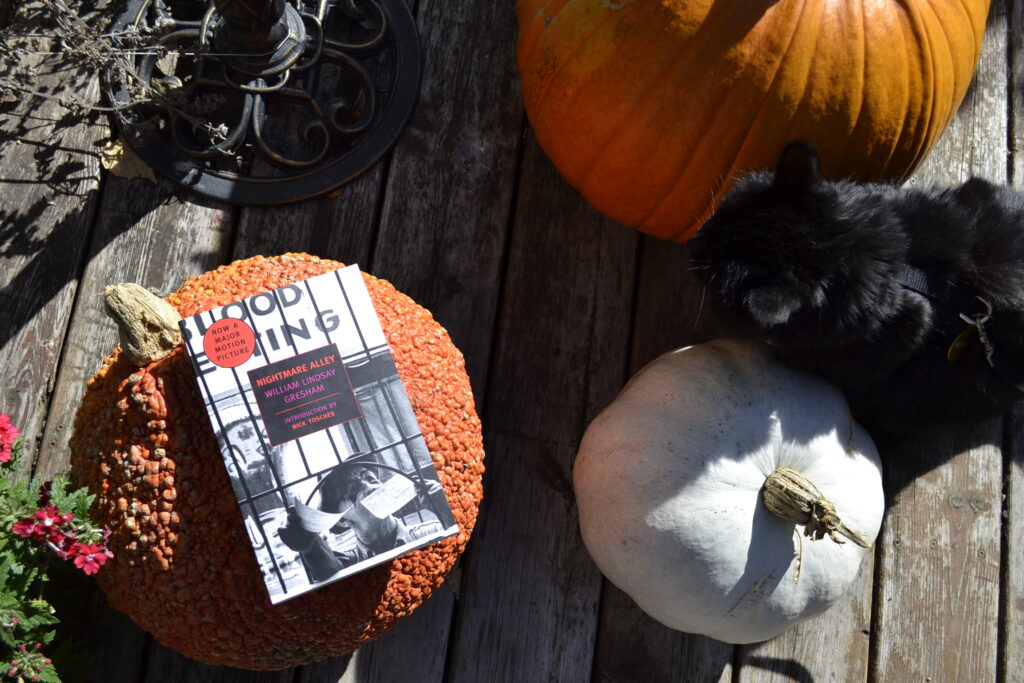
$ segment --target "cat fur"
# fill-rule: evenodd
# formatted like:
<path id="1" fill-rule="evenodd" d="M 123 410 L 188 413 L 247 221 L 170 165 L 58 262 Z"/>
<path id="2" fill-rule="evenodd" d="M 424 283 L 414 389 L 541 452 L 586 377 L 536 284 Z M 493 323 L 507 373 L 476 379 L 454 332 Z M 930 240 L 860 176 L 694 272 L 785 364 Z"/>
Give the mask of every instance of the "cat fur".
<path id="1" fill-rule="evenodd" d="M 975 420 L 993 416 L 1024 395 L 1018 385 L 1024 378 L 1024 197 L 1014 190 L 976 177 L 955 188 L 919 188 L 821 179 L 817 154 L 809 145 L 797 141 L 784 148 L 775 172 L 756 172 L 740 178 L 690 243 L 692 266 L 704 284 L 720 326 L 733 335 L 761 340 L 781 359 L 824 376 L 843 388 L 854 412 L 866 425 L 896 433 L 952 420 Z M 959 361 L 946 360 L 951 343 L 969 326 L 959 315 L 976 316 L 986 311 L 982 296 L 994 309 L 984 328 L 997 353 L 997 371 L 987 365 L 984 344 L 972 333 Z M 909 266 L 928 274 L 930 280 L 954 287 L 960 298 L 952 304 L 906 286 L 900 279 Z"/>

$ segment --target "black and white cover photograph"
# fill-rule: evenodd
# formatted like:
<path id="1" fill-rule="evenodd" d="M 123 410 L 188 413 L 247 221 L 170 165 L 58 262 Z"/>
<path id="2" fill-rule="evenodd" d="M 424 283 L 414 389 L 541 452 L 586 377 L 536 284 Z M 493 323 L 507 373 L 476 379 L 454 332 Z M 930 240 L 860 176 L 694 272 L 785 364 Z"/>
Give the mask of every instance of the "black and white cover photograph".
<path id="1" fill-rule="evenodd" d="M 181 324 L 211 422 L 272 603 L 281 602 L 459 532 L 359 271 L 351 266 L 191 317 Z"/>

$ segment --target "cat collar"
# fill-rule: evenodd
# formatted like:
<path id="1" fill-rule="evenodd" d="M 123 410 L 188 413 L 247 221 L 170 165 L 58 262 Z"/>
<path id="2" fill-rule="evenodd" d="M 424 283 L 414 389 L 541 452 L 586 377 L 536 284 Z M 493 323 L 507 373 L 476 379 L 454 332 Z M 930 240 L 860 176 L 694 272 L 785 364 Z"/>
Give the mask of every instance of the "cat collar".
<path id="1" fill-rule="evenodd" d="M 958 360 L 975 334 L 983 345 L 987 364 L 1019 391 L 1024 392 L 1024 373 L 1016 366 L 1008 367 L 1001 356 L 997 355 L 996 349 L 985 327 L 993 318 L 993 307 L 989 301 L 977 295 L 972 295 L 956 282 L 952 280 L 940 278 L 908 264 L 897 274 L 896 279 L 900 285 L 917 293 L 948 309 L 953 308 L 968 326 L 954 339 L 947 352 L 947 360 L 953 362 Z M 975 309 L 979 301 L 985 308 L 984 313 L 967 314 L 962 311 Z"/>
<path id="2" fill-rule="evenodd" d="M 960 319 L 967 323 L 968 327 L 955 338 L 947 353 L 947 359 L 951 361 L 959 360 L 963 348 L 967 345 L 969 339 L 976 333 L 984 348 L 986 361 L 991 368 L 996 369 L 994 359 L 995 349 L 985 329 L 984 325 L 990 321 L 993 309 L 991 304 L 984 298 L 978 296 L 974 297 L 985 306 L 985 313 L 976 314 L 972 316 L 959 312 Z"/>

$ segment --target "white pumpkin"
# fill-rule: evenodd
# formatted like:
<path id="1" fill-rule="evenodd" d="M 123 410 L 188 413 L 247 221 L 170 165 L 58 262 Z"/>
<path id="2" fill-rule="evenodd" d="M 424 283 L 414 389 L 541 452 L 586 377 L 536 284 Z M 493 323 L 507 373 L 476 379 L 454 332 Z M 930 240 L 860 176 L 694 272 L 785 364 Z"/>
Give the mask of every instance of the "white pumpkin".
<path id="1" fill-rule="evenodd" d="M 769 512 L 761 495 L 770 474 L 783 467 L 801 474 L 831 503 L 852 537 L 869 545 L 878 536 L 884 505 L 879 458 L 871 438 L 852 418 L 840 392 L 822 380 L 776 363 L 763 348 L 730 339 L 670 351 L 642 369 L 587 429 L 574 465 L 574 481 L 582 536 L 587 549 L 603 573 L 652 617 L 672 628 L 737 644 L 766 640 L 829 607 L 850 587 L 868 550 L 833 533 L 840 542 L 802 537 L 803 527 Z"/>

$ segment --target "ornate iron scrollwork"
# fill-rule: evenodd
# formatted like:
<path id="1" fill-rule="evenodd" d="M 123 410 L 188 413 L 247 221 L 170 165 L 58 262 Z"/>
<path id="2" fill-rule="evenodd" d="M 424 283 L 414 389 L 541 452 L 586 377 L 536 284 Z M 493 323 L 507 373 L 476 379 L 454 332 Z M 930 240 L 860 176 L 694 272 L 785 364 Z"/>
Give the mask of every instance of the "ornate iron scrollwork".
<path id="1" fill-rule="evenodd" d="M 134 0 L 112 29 L 114 38 L 149 38 L 148 45 L 128 51 L 130 68 L 107 72 L 107 92 L 114 105 L 116 121 L 130 145 L 161 174 L 200 193 L 233 203 L 265 205 L 299 200 L 333 190 L 368 168 L 394 143 L 413 110 L 419 86 L 420 60 L 415 23 L 404 0 L 181 0 Z"/>

